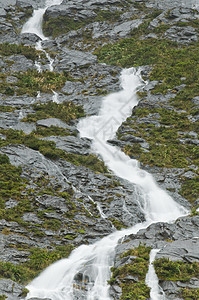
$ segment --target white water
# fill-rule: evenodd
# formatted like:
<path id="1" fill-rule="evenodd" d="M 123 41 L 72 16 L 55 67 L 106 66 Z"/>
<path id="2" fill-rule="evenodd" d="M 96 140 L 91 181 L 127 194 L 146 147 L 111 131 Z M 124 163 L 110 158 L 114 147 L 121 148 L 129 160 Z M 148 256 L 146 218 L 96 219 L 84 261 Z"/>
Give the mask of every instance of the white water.
<path id="1" fill-rule="evenodd" d="M 104 98 L 100 112 L 98 116 L 94 116 L 81 120 L 78 127 L 81 137 L 87 137 L 93 139 L 93 151 L 101 156 L 107 165 L 116 175 L 129 181 L 136 185 L 139 192 L 132 196 L 139 196 L 140 204 L 145 214 L 146 222 L 136 225 L 131 228 L 121 231 L 117 231 L 99 241 L 92 245 L 83 245 L 74 250 L 68 259 L 64 259 L 52 265 L 48 268 L 37 278 L 30 283 L 27 287 L 30 291 L 27 298 L 37 297 L 42 298 L 50 298 L 54 300 L 71 300 L 75 298 L 74 294 L 81 288 L 84 290 L 84 281 L 88 282 L 86 287 L 88 291 L 83 299 L 92 300 L 109 300 L 109 287 L 106 282 L 110 277 L 110 268 L 113 264 L 114 258 L 114 251 L 119 239 L 129 234 L 138 232 L 139 229 L 145 228 L 153 222 L 162 221 L 171 221 L 186 213 L 185 209 L 176 204 L 173 199 L 158 187 L 150 174 L 140 169 L 137 161 L 131 159 L 119 150 L 107 143 L 107 140 L 113 138 L 118 128 L 121 124 L 131 113 L 132 108 L 137 104 L 136 89 L 144 83 L 134 69 L 131 69 L 122 71 L 121 82 L 122 89 L 119 93 L 112 94 Z M 44 13 L 48 6 L 60 4 L 63 1 L 57 0 L 46 1 L 45 8 L 38 9 L 24 26 L 22 32 L 28 32 L 37 34 L 43 40 L 47 39 L 43 34 L 41 25 Z M 74 281 L 74 276 L 79 273 L 83 273 L 82 287 L 76 287 Z M 53 71 L 53 61 L 43 49 L 39 41 L 36 46 L 39 50 L 44 51 L 49 62 L 49 70 Z M 151 296 L 153 300 L 160 300 L 157 292 Z M 57 94 L 54 91 L 53 101 L 58 102 Z M 100 205 L 97 205 L 102 217 L 106 217 L 101 210 Z M 37 61 L 38 72 L 42 71 L 41 66 Z"/>
<path id="2" fill-rule="evenodd" d="M 137 185 L 140 191 L 140 203 L 145 213 L 146 222 L 138 224 L 128 229 L 121 231 L 116 231 L 108 236 L 97 242 L 92 245 L 83 245 L 74 250 L 68 259 L 64 259 L 52 265 L 48 268 L 37 278 L 30 283 L 27 287 L 30 291 L 28 298 L 35 297 L 46 298 L 50 298 L 54 300 L 71 300 L 75 298 L 74 291 L 80 288 L 85 289 L 84 281 L 88 281 L 87 287 L 88 291 L 84 299 L 91 300 L 110 300 L 107 281 L 110 277 L 110 268 L 113 264 L 114 256 L 114 251 L 119 239 L 129 234 L 138 232 L 139 229 L 145 228 L 154 222 L 161 221 L 172 221 L 186 213 L 185 209 L 173 201 L 173 199 L 164 191 L 159 188 L 150 174 L 140 169 L 137 161 L 131 159 L 119 150 L 107 143 L 107 139 L 113 138 L 118 127 L 130 114 L 133 106 L 137 105 L 136 89 L 144 83 L 137 72 L 133 69 L 123 70 L 121 77 L 122 91 L 109 95 L 104 98 L 99 115 L 86 118 L 80 121 L 78 127 L 81 137 L 93 138 L 93 150 L 103 158 L 107 165 L 116 175 L 129 181 Z M 83 274 L 82 287 L 75 287 L 74 278 L 79 272 Z M 156 300 L 160 300 L 159 291 L 154 293 L 151 299 Z"/>
<path id="3" fill-rule="evenodd" d="M 53 71 L 53 64 L 54 60 L 50 56 L 42 47 L 41 41 L 46 40 L 48 40 L 48 38 L 44 36 L 42 29 L 42 26 L 43 16 L 47 8 L 54 5 L 60 5 L 62 2 L 62 0 L 46 0 L 45 4 L 45 8 L 40 8 L 36 10 L 34 10 L 33 15 L 24 25 L 22 29 L 21 33 L 33 33 L 40 37 L 41 40 L 37 42 L 35 48 L 40 51 L 44 52 L 46 57 L 49 62 L 48 67 L 49 71 Z M 51 92 L 53 92 L 53 96 L 52 98 L 53 102 L 58 103 L 60 103 L 58 94 L 54 91 Z M 42 66 L 40 62 L 39 61 L 35 61 L 35 65 L 38 72 L 42 72 Z"/>
<path id="4" fill-rule="evenodd" d="M 166 300 L 165 296 L 163 292 L 159 286 L 159 281 L 154 268 L 153 263 L 155 259 L 156 255 L 160 250 L 161 249 L 152 249 L 150 255 L 150 259 L 148 272 L 146 276 L 146 280 L 145 280 L 147 285 L 151 288 L 150 294 L 150 298 L 153 300 Z"/>
<path id="5" fill-rule="evenodd" d="M 40 37 L 42 39 L 40 40 L 45 40 L 49 38 L 45 37 L 42 31 L 42 26 L 43 16 L 47 8 L 54 5 L 60 5 L 62 2 L 62 0 L 46 0 L 45 4 L 45 8 L 40 8 L 36 10 L 34 10 L 33 15 L 24 25 L 22 29 L 21 33 L 33 33 Z"/>

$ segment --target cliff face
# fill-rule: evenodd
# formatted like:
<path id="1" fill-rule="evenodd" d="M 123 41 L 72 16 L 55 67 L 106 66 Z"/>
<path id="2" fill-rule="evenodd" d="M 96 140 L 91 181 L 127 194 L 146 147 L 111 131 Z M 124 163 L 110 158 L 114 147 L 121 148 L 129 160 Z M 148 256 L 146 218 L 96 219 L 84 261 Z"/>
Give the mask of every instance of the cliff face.
<path id="1" fill-rule="evenodd" d="M 175 224 L 154 224 L 137 234 L 125 238 L 117 248 L 113 276 L 110 280 L 112 299 L 149 299 L 149 292 L 144 281 L 149 262 L 148 255 L 151 248 L 161 249 L 157 255 L 156 270 L 167 299 L 198 299 L 199 287 L 198 254 L 199 219 L 197 210 L 199 206 L 198 193 L 198 133 L 199 77 L 198 61 L 199 13 L 194 1 L 122 1 L 113 0 L 107 1 L 63 1 L 61 5 L 49 7 L 45 12 L 43 20 L 43 32 L 50 39 L 42 41 L 42 50 L 36 50 L 35 45 L 40 39 L 36 34 L 20 33 L 23 25 L 31 16 L 34 9 L 45 6 L 44 1 L 13 1 L 0 1 L 1 69 L 0 94 L 0 227 L 0 299 L 19 299 L 26 294 L 22 287 L 47 266 L 58 259 L 68 256 L 74 247 L 91 243 L 114 231 L 144 221 L 144 215 L 136 199 L 136 190 L 134 186 L 110 173 L 100 158 L 91 153 L 91 140 L 79 138 L 76 126 L 80 117 L 98 114 L 103 95 L 120 90 L 119 77 L 122 68 L 142 65 L 142 75 L 148 84 L 138 93 L 140 100 L 132 114 L 119 128 L 115 139 L 109 142 L 122 148 L 124 152 L 140 161 L 143 168 L 153 174 L 158 184 L 170 194 L 176 201 L 192 211 L 190 216 L 180 218 Z M 133 266 L 137 269 L 140 273 L 133 272 Z M 84 299 L 81 293 L 78 299 Z M 144 260 L 143 264 L 136 257 Z"/>

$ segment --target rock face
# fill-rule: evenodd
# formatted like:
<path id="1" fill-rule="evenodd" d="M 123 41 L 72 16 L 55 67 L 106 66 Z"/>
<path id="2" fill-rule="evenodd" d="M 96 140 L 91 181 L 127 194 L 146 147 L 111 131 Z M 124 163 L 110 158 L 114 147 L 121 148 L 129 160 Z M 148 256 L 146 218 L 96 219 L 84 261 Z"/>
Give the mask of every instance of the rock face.
<path id="1" fill-rule="evenodd" d="M 136 50 L 135 42 L 166 42 L 180 50 L 185 49 L 183 55 L 191 48 L 193 54 L 198 41 L 198 21 L 199 13 L 196 1 L 186 1 L 152 0 L 148 1 L 88 0 L 69 1 L 63 0 L 61 5 L 53 5 L 47 8 L 44 15 L 43 27 L 44 33 L 50 38 L 40 42 L 43 50 L 35 50 L 35 44 L 41 39 L 34 33 L 20 33 L 22 26 L 32 14 L 34 9 L 46 7 L 45 0 L 31 1 L 9 0 L 0 2 L 0 66 L 1 70 L 0 87 L 0 179 L 0 270 L 0 298 L 5 296 L 9 300 L 25 298 L 24 285 L 52 262 L 68 255 L 73 248 L 83 244 L 93 243 L 117 229 L 126 228 L 146 220 L 137 198 L 137 187 L 109 172 L 100 159 L 92 154 L 92 140 L 80 137 L 77 129 L 78 115 L 81 106 L 87 116 L 94 115 L 99 112 L 103 95 L 120 90 L 119 75 L 122 67 L 142 64 L 136 54 L 121 52 L 128 48 L 128 41 L 132 42 L 132 49 Z M 125 265 L 132 265 L 135 260 L 132 256 L 122 257 L 125 252 L 142 245 L 161 250 L 157 253 L 156 260 L 167 258 L 173 262 L 180 262 L 191 265 L 199 263 L 198 244 L 199 228 L 198 201 L 198 108 L 199 104 L 197 74 L 185 75 L 181 68 L 183 63 L 185 69 L 190 62 L 180 62 L 175 70 L 171 68 L 162 80 L 158 69 L 153 73 L 155 61 L 142 67 L 141 75 L 148 81 L 139 93 L 140 101 L 128 119 L 119 128 L 116 137 L 108 142 L 121 148 L 131 157 L 141 161 L 141 166 L 153 175 L 158 184 L 172 196 L 175 201 L 192 211 L 192 215 L 179 218 L 174 224 L 160 223 L 153 224 L 134 235 L 127 236 L 117 245 L 114 269 L 119 269 Z M 188 299 L 182 291 L 197 294 L 199 287 L 199 278 L 197 274 L 187 280 L 167 280 L 160 278 L 159 283 L 167 299 Z M 169 138 L 182 153 L 176 164 L 162 165 L 169 156 L 169 151 L 162 151 L 160 161 L 147 156 L 160 147 Z M 130 281 L 139 285 L 140 277 L 132 274 L 120 279 L 116 278 L 110 290 L 111 299 L 118 299 L 122 296 L 124 282 L 127 287 Z M 177 83 L 164 91 L 164 84 L 175 71 Z M 152 47 L 147 44 L 139 55 L 153 56 Z M 86 299 L 86 291 L 76 289 L 75 299 Z M 74 279 L 74 286 L 82 287 L 82 274 L 78 273 Z M 106 54 L 103 46 L 109 48 L 109 60 L 104 63 Z M 68 122 L 63 114 L 67 108 L 71 118 Z M 199 62 L 197 54 L 192 57 L 195 65 Z M 114 52 L 121 41 L 119 52 Z M 180 103 L 182 96 L 184 101 L 183 108 Z M 170 50 L 164 45 L 165 54 Z M 175 158 L 180 152 L 174 150 Z M 53 109 L 48 109 L 53 101 Z M 115 56 L 118 60 L 114 66 Z M 121 63 L 125 57 L 125 64 Z"/>
<path id="2" fill-rule="evenodd" d="M 115 265 L 118 269 L 123 265 L 128 263 L 128 257 L 125 257 L 125 262 L 121 258 L 122 254 L 131 249 L 139 246 L 140 244 L 151 247 L 155 249 L 160 249 L 156 256 L 157 260 L 161 258 L 167 258 L 171 261 L 180 261 L 184 263 L 198 263 L 199 259 L 197 248 L 199 245 L 198 237 L 199 233 L 199 215 L 194 217 L 183 217 L 177 220 L 174 224 L 160 223 L 150 225 L 147 229 L 141 230 L 135 235 L 128 236 L 117 246 L 116 251 Z M 185 287 L 191 289 L 198 289 L 198 278 L 193 277 L 186 283 L 182 281 L 160 280 L 159 283 L 164 292 L 167 299 L 185 299 L 180 296 L 180 290 Z M 110 289 L 114 299 L 118 299 L 121 295 L 121 290 L 115 285 Z"/>

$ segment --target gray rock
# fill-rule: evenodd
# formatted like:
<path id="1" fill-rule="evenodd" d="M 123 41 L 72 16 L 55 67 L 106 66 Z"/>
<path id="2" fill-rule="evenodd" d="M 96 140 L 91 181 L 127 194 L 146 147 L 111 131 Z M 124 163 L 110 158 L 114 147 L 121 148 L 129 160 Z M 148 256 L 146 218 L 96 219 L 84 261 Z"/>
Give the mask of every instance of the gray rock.
<path id="1" fill-rule="evenodd" d="M 39 120 L 35 123 L 40 126 L 46 127 L 50 128 L 48 127 L 55 126 L 60 128 L 69 129 L 69 131 L 72 127 L 73 129 L 73 127 L 67 124 L 61 120 L 56 118 L 47 118 L 49 119 L 45 119 Z"/>
<path id="2" fill-rule="evenodd" d="M 72 50 L 68 48 L 63 48 L 63 54 L 61 60 L 57 61 L 55 59 L 55 62 L 56 68 L 62 71 L 64 71 L 64 70 L 68 71 L 74 68 L 85 67 L 89 65 L 93 64 L 97 61 L 97 57 L 94 55 L 93 55 L 90 53 L 83 52 L 75 50 Z"/>
<path id="3" fill-rule="evenodd" d="M 16 0 L 16 6 L 21 8 L 24 9 L 33 9 L 32 5 L 31 4 L 26 2 L 27 1 L 20 0 Z"/>
<path id="4" fill-rule="evenodd" d="M 89 139 L 85 138 L 81 138 L 73 136 L 62 137 L 50 136 L 52 137 L 41 138 L 44 140 L 53 141 L 56 143 L 56 147 L 65 151 L 71 153 L 82 155 L 86 155 L 90 154 L 90 148 L 91 142 Z"/>
<path id="5" fill-rule="evenodd" d="M 19 299 L 19 298 L 22 292 L 24 287 L 22 285 L 18 284 L 15 282 L 9 279 L 2 279 L 1 277 L 0 282 L 0 293 L 5 295 L 8 297 L 5 299 L 10 300 L 14 300 Z"/>
<path id="6" fill-rule="evenodd" d="M 0 17 L 4 17 L 2 18 L 6 17 L 6 13 L 7 14 L 5 10 L 6 9 L 0 8 Z"/>

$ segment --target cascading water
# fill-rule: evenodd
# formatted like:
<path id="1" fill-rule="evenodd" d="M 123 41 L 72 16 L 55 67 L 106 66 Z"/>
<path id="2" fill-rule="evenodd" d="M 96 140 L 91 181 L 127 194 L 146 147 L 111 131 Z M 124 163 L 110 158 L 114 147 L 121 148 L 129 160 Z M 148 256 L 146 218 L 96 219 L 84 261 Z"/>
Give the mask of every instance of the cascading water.
<path id="1" fill-rule="evenodd" d="M 33 33 L 40 37 L 41 40 L 45 40 L 49 38 L 45 37 L 42 31 L 42 26 L 43 16 L 47 8 L 54 5 L 60 5 L 62 2 L 62 0 L 46 0 L 45 4 L 45 8 L 40 8 L 36 10 L 34 10 L 33 15 L 24 25 L 22 29 L 21 33 Z"/>
<path id="2" fill-rule="evenodd" d="M 98 116 L 94 116 L 83 119 L 79 122 L 78 128 L 80 132 L 80 136 L 93 139 L 92 149 L 101 156 L 107 165 L 116 175 L 129 181 L 137 185 L 140 191 L 140 200 L 146 218 L 146 222 L 138 224 L 128 229 L 120 231 L 116 231 L 103 239 L 91 245 L 83 245 L 74 250 L 68 259 L 64 259 L 50 266 L 38 277 L 27 286 L 29 290 L 28 298 L 36 297 L 43 298 L 50 298 L 54 300 L 69 300 L 76 299 L 99 300 L 109 300 L 109 288 L 107 281 L 110 277 L 110 268 L 113 264 L 114 258 L 114 251 L 119 239 L 129 234 L 136 233 L 141 229 L 145 228 L 154 222 L 161 221 L 172 221 L 188 212 L 185 209 L 173 201 L 173 199 L 157 186 L 151 175 L 140 169 L 137 161 L 131 159 L 119 150 L 107 143 L 107 140 L 113 138 L 119 126 L 130 114 L 133 106 L 137 104 L 136 90 L 143 84 L 139 74 L 133 69 L 123 70 L 121 77 L 122 89 L 120 92 L 109 95 L 103 99 L 102 106 Z M 78 299 L 76 296 L 77 289 L 74 279 L 77 274 L 82 274 L 82 282 L 87 281 L 86 287 L 83 285 L 85 295 Z M 150 299 L 157 300 L 159 296 L 155 295 Z"/>
<path id="3" fill-rule="evenodd" d="M 155 270 L 153 264 L 154 261 L 157 253 L 161 250 L 159 249 L 152 249 L 150 255 L 150 259 L 148 272 L 146 276 L 146 280 L 145 280 L 147 285 L 151 288 L 150 294 L 150 298 L 153 300 L 166 300 L 165 296 L 162 290 L 160 289 L 159 284 L 158 278 L 155 272 Z"/>
<path id="4" fill-rule="evenodd" d="M 132 183 L 137 185 L 137 190 L 136 199 L 139 195 L 140 204 L 146 217 L 146 222 L 138 224 L 128 229 L 121 231 L 116 231 L 103 239 L 91 245 L 83 245 L 74 250 L 68 259 L 64 259 L 52 265 L 48 268 L 38 277 L 31 282 L 27 287 L 30 291 L 27 297 L 49 298 L 55 300 L 71 300 L 75 299 L 100 300 L 109 300 L 109 288 L 107 281 L 110 277 L 110 268 L 113 264 L 114 260 L 114 251 L 119 239 L 129 234 L 135 233 L 139 230 L 146 227 L 153 222 L 162 221 L 171 221 L 186 213 L 185 209 L 174 202 L 173 199 L 158 187 L 150 174 L 140 169 L 137 161 L 131 159 L 115 147 L 107 143 L 107 139 L 112 139 L 121 123 L 129 116 L 133 107 L 137 104 L 136 91 L 143 83 L 138 72 L 133 69 L 123 70 L 121 77 L 122 91 L 109 95 L 103 99 L 102 106 L 99 115 L 86 118 L 80 121 L 78 128 L 80 132 L 80 136 L 89 138 L 93 140 L 92 148 L 94 152 L 100 155 L 110 170 L 118 176 L 127 180 Z M 61 4 L 62 0 L 47 0 L 45 7 L 34 11 L 33 15 L 22 29 L 22 33 L 27 32 L 36 34 L 43 40 L 47 39 L 43 34 L 41 25 L 44 13 L 49 6 Z M 86 290 L 78 299 L 78 288 L 75 283 L 74 277 L 82 273 L 82 288 Z M 42 48 L 40 41 L 36 46 L 39 50 L 44 51 L 49 62 L 49 70 L 53 71 L 53 61 Z M 154 300 L 159 300 L 157 292 L 150 297 Z M 57 94 L 54 91 L 53 101 L 58 102 Z M 37 70 L 41 72 L 41 65 L 37 62 Z M 101 211 L 101 216 L 106 217 Z"/>
<path id="5" fill-rule="evenodd" d="M 54 59 L 52 59 L 48 53 L 42 48 L 42 44 L 41 41 L 48 40 L 48 38 L 44 36 L 42 29 L 42 26 L 43 16 L 45 12 L 48 7 L 56 5 L 60 5 L 62 2 L 62 0 L 46 0 L 45 4 L 45 8 L 40 8 L 36 10 L 34 10 L 33 15 L 24 25 L 22 29 L 21 33 L 32 33 L 37 35 L 41 40 L 37 42 L 35 48 L 40 51 L 45 52 L 44 53 L 46 57 L 49 62 L 48 67 L 49 71 L 53 71 L 53 65 Z M 51 91 L 53 92 L 53 96 L 52 98 L 53 102 L 59 103 L 58 95 L 55 91 Z M 42 67 L 40 63 L 41 62 L 36 61 L 35 64 L 36 67 L 38 72 L 42 72 Z"/>

